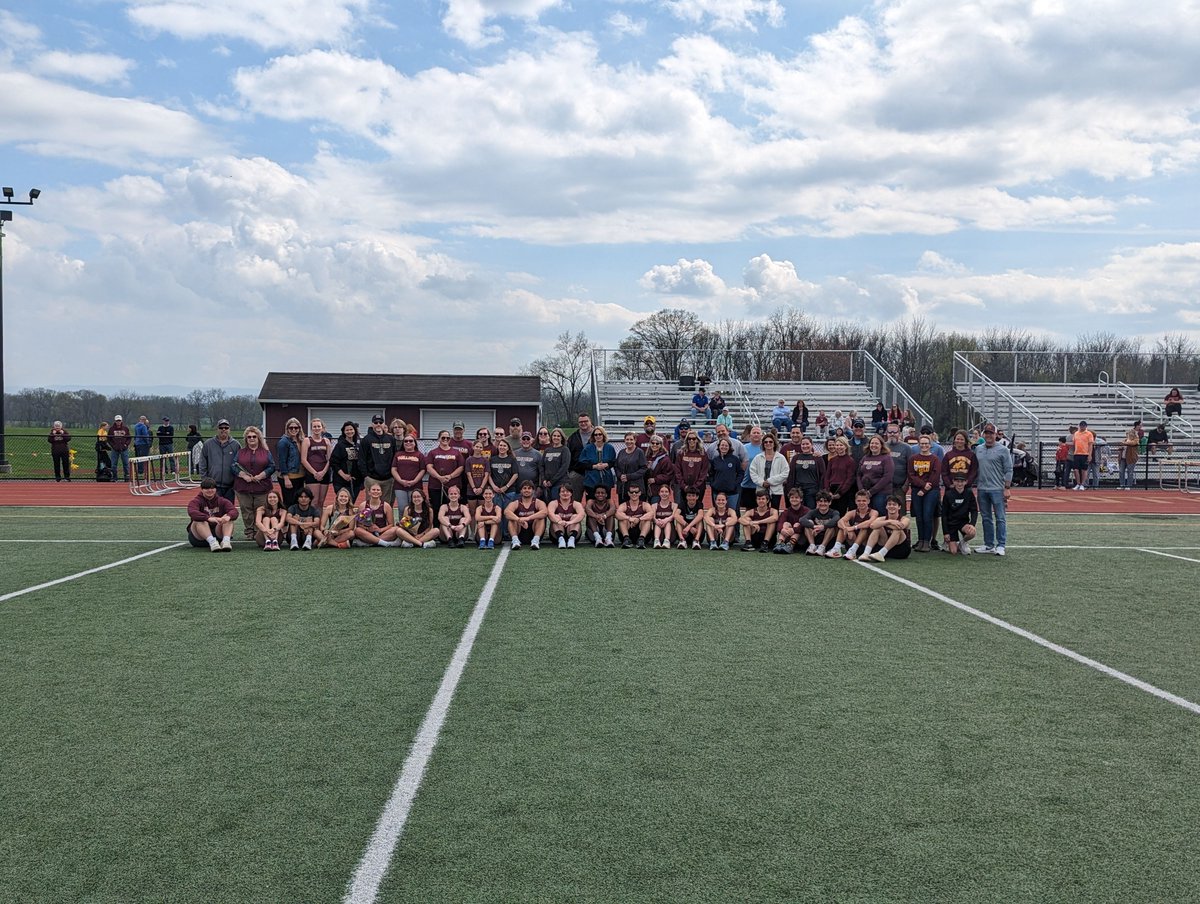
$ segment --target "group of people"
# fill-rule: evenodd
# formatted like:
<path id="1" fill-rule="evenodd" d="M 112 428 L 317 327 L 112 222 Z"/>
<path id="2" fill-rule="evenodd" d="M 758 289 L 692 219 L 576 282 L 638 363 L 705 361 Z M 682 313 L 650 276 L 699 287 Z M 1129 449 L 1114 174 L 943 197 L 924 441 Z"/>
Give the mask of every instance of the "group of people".
<path id="1" fill-rule="evenodd" d="M 190 506 L 189 540 L 221 551 L 241 519 L 243 535 L 267 551 L 362 545 L 428 548 L 438 543 L 492 549 L 507 538 L 514 549 L 539 549 L 544 540 L 568 550 L 588 541 L 597 548 L 676 548 L 726 550 L 739 541 L 743 550 L 807 553 L 835 558 L 899 558 L 940 548 L 966 554 L 982 514 L 984 543 L 978 551 L 1006 554 L 1006 505 L 1012 480 L 1012 454 L 998 440 L 995 425 L 985 425 L 978 446 L 960 429 L 945 449 L 927 426 L 914 444 L 901 439 L 901 422 L 884 422 L 883 432 L 867 435 L 861 418 L 851 422 L 849 435 L 829 437 L 821 454 L 797 423 L 785 435 L 753 425 L 737 436 L 721 423 L 707 444 L 693 428 L 672 436 L 658 433 L 655 417 L 646 416 L 642 433 L 626 432 L 619 447 L 585 412 L 569 437 L 559 427 L 525 431 L 518 421 L 495 432 L 480 427 L 473 440 L 465 437 L 462 421 L 439 433 L 436 446 L 423 454 L 411 426 L 376 415 L 364 436 L 347 420 L 336 440 L 316 418 L 306 432 L 298 419 L 289 419 L 272 455 L 259 428 L 247 426 L 238 442 L 224 418 L 200 452 L 201 490 Z"/>
<path id="2" fill-rule="evenodd" d="M 135 458 L 150 456 L 156 439 L 158 454 L 169 455 L 174 452 L 175 429 L 169 416 L 163 416 L 159 425 L 152 435 L 149 418 L 145 415 L 140 415 L 132 429 L 126 423 L 122 415 L 114 415 L 113 423 L 102 421 L 97 431 L 95 446 L 97 458 L 97 477 L 112 480 L 130 481 L 130 449 Z M 191 448 L 200 437 L 196 427 L 191 425 L 187 437 L 187 449 Z M 145 475 L 145 464 L 139 466 L 137 474 Z M 173 462 L 168 461 L 165 467 L 170 471 L 174 468 Z"/>

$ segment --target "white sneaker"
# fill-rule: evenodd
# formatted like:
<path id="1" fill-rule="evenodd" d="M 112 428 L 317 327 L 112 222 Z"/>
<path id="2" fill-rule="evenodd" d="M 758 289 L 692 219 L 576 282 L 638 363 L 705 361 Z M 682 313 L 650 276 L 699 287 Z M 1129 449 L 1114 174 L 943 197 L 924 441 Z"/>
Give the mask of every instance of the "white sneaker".
<path id="1" fill-rule="evenodd" d="M 823 557 L 826 555 L 826 548 L 822 545 L 817 545 L 814 550 L 812 554 L 816 556 Z"/>
<path id="2" fill-rule="evenodd" d="M 680 549 L 686 550 L 688 546 L 686 541 L 681 539 L 677 544 L 677 548 Z"/>
<path id="3" fill-rule="evenodd" d="M 882 562 L 886 561 L 886 551 L 881 550 L 864 557 L 876 562 L 882 563 Z"/>
<path id="4" fill-rule="evenodd" d="M 603 541 L 599 532 L 594 532 L 593 537 L 593 544 L 595 547 L 599 547 L 603 545 Z"/>
<path id="5" fill-rule="evenodd" d="M 312 535 L 307 535 L 302 547 L 305 550 L 312 550 Z"/>
<path id="6" fill-rule="evenodd" d="M 692 546 L 692 550 L 697 550 L 701 549 L 701 544 L 698 539 L 693 541 Z"/>
<path id="7" fill-rule="evenodd" d="M 576 545 L 574 536 L 572 536 L 567 539 L 566 546 L 569 549 L 575 549 Z"/>
<path id="8" fill-rule="evenodd" d="M 966 542 L 960 543 L 960 550 L 962 555 L 966 556 L 971 554 L 972 550 L 970 546 Z"/>
<path id="9" fill-rule="evenodd" d="M 567 546 L 566 541 L 564 537 L 560 535 L 558 539 L 557 545 L 559 549 L 565 549 Z"/>
<path id="10" fill-rule="evenodd" d="M 974 552 L 981 554 L 990 554 L 994 552 L 994 547 L 986 545 L 983 545 L 976 548 Z"/>
<path id="11" fill-rule="evenodd" d="M 436 540 L 431 540 L 424 542 L 422 548 L 427 549 L 433 549 L 438 545 Z"/>
<path id="12" fill-rule="evenodd" d="M 532 549 L 540 549 L 540 536 L 535 535 L 532 539 L 530 545 Z"/>
<path id="13" fill-rule="evenodd" d="M 518 538 L 514 536 L 511 540 L 511 548 L 514 550 L 521 548 L 521 542 Z"/>
<path id="14" fill-rule="evenodd" d="M 613 547 L 613 538 L 611 532 L 606 532 L 604 539 L 604 543 L 605 547 L 609 548 Z"/>
<path id="15" fill-rule="evenodd" d="M 995 555 L 1002 557 L 1006 555 L 1006 551 L 1004 546 L 999 546 L 995 548 Z"/>
<path id="16" fill-rule="evenodd" d="M 408 549 L 414 548 L 414 544 L 408 541 L 401 541 L 401 548 L 410 548 Z"/>
<path id="17" fill-rule="evenodd" d="M 812 543 L 807 545 L 806 554 L 808 555 L 814 555 L 818 554 L 816 544 Z"/>
<path id="18" fill-rule="evenodd" d="M 226 537 L 221 540 L 220 546 L 221 551 L 232 551 L 232 545 L 230 537 Z"/>
<path id="19" fill-rule="evenodd" d="M 212 552 L 221 552 L 221 546 L 218 540 L 214 537 L 210 536 L 208 539 L 209 546 Z"/>
<path id="20" fill-rule="evenodd" d="M 661 541 L 659 539 L 655 539 L 653 545 L 653 549 L 660 549 L 662 545 Z"/>
<path id="21" fill-rule="evenodd" d="M 298 550 L 300 547 L 297 539 L 295 535 L 292 535 L 290 542 L 290 550 Z"/>

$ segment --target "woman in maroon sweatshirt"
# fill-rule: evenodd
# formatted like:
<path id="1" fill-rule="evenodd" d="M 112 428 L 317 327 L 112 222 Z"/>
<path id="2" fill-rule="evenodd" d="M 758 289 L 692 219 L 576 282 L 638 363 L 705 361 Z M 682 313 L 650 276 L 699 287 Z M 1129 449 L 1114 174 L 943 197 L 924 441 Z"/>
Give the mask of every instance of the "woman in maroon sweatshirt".
<path id="1" fill-rule="evenodd" d="M 891 457 L 890 451 L 879 434 L 875 434 L 869 440 L 866 452 L 858 464 L 857 477 L 859 489 L 865 490 L 871 494 L 871 506 L 877 513 L 885 510 L 886 500 L 892 490 L 892 481 L 894 470 L 894 463 Z"/>
<path id="2" fill-rule="evenodd" d="M 683 446 L 677 451 L 675 464 L 678 475 L 680 501 L 690 489 L 696 491 L 702 503 L 707 488 L 711 467 L 711 460 L 696 431 L 690 429 L 685 436 Z"/>
<path id="3" fill-rule="evenodd" d="M 926 434 L 918 440 L 918 452 L 910 456 L 907 468 L 907 474 L 912 494 L 911 510 L 917 522 L 918 538 L 917 551 L 930 551 L 935 515 L 938 509 L 940 499 L 941 461 L 932 452 L 931 438 Z"/>
<path id="4" fill-rule="evenodd" d="M 831 507 L 842 513 L 852 506 L 856 485 L 857 463 L 849 453 L 849 447 L 843 438 L 836 437 L 826 442 L 830 457 L 825 470 L 822 488 L 832 494 Z"/>
<path id="5" fill-rule="evenodd" d="M 257 509 L 266 504 L 268 493 L 271 489 L 271 476 L 275 470 L 273 457 L 267 448 L 260 430 L 252 425 L 245 429 L 243 436 L 244 443 L 238 451 L 232 470 L 234 475 L 234 489 L 239 507 L 245 539 L 255 540 L 255 525 Z"/>

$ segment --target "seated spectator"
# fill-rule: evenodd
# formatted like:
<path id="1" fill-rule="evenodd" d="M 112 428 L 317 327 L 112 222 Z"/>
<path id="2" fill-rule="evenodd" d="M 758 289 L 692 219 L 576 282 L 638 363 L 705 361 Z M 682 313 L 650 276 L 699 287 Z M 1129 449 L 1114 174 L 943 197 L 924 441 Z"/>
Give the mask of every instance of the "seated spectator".
<path id="1" fill-rule="evenodd" d="M 713 419 L 717 419 L 725 409 L 727 404 L 720 391 L 714 390 L 708 405 L 710 415 Z"/>
<path id="2" fill-rule="evenodd" d="M 802 433 L 807 431 L 810 421 L 809 411 L 806 403 L 802 400 L 798 400 L 791 412 L 791 416 L 792 424 L 800 427 Z"/>
<path id="3" fill-rule="evenodd" d="M 817 431 L 819 439 L 823 440 L 828 436 L 829 424 L 829 419 L 823 409 L 819 409 L 816 417 L 814 421 L 814 425 Z"/>
<path id="4" fill-rule="evenodd" d="M 1183 398 L 1178 387 L 1174 387 L 1170 391 L 1164 398 L 1165 414 L 1167 418 L 1177 415 L 1182 417 L 1182 406 Z"/>
<path id="5" fill-rule="evenodd" d="M 887 411 L 882 402 L 877 402 L 871 413 L 871 424 L 875 433 L 882 433 L 886 427 L 887 419 Z"/>
<path id="6" fill-rule="evenodd" d="M 1173 454 L 1173 447 L 1170 442 L 1167 427 L 1165 423 L 1161 423 L 1147 434 L 1147 453 L 1153 456 L 1158 454 L 1159 452 L 1164 451 L 1168 454 Z"/>
<path id="7" fill-rule="evenodd" d="M 790 430 L 792 423 L 791 412 L 783 398 L 780 398 L 770 415 L 772 425 L 778 430 Z"/>
<path id="8" fill-rule="evenodd" d="M 693 396 L 691 402 L 691 413 L 693 417 L 704 419 L 710 418 L 710 400 L 702 386 Z"/>

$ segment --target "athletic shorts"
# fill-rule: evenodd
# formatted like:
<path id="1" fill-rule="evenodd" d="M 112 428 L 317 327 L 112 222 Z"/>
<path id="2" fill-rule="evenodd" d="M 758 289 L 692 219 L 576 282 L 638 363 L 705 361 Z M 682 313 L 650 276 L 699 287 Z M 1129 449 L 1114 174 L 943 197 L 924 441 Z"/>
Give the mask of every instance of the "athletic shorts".
<path id="1" fill-rule="evenodd" d="M 185 528 L 188 541 L 193 548 L 208 548 L 210 545 L 207 540 L 202 540 L 195 536 L 191 530 L 190 525 Z"/>
<path id="2" fill-rule="evenodd" d="M 1089 455 L 1073 455 L 1073 466 L 1075 470 L 1087 470 L 1089 463 Z"/>

